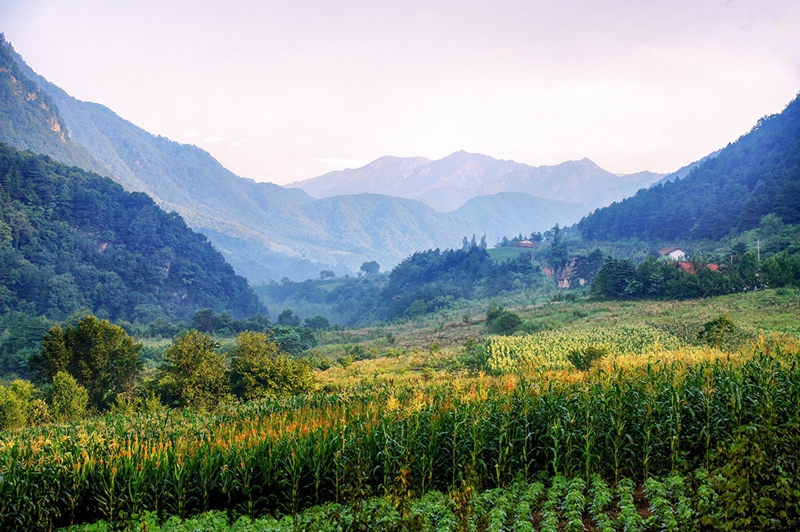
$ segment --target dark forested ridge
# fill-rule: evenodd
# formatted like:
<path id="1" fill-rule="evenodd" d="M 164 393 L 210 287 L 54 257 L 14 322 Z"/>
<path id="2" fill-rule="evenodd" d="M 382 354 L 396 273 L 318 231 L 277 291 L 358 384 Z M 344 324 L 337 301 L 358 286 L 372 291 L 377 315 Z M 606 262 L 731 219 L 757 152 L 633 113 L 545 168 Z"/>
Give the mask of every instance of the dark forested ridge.
<path id="1" fill-rule="evenodd" d="M 754 228 L 763 216 L 774 213 L 786 223 L 800 223 L 800 98 L 795 98 L 782 113 L 762 118 L 751 131 L 694 169 L 685 178 L 640 191 L 633 197 L 596 211 L 579 222 L 578 227 L 585 238 L 610 240 L 633 238 L 672 240 L 677 239 L 718 239 L 730 233 Z"/>
<path id="2" fill-rule="evenodd" d="M 22 152 L 0 143 L 0 304 L 0 313 L 16 312 L 62 319 L 74 311 L 88 309 L 110 319 L 147 323 L 157 318 L 188 319 L 198 309 L 208 307 L 227 311 L 238 317 L 253 315 L 263 308 L 243 277 L 238 276 L 203 236 L 190 230 L 178 214 L 162 212 L 144 193 L 129 193 L 109 179 L 58 163 L 46 156 Z"/>

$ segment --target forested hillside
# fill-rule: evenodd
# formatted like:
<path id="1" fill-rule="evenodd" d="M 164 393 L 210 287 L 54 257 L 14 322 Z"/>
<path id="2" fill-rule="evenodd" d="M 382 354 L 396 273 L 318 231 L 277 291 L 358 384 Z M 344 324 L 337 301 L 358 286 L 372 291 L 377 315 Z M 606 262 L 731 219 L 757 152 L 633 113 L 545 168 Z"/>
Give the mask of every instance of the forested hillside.
<path id="1" fill-rule="evenodd" d="M 800 98 L 796 98 L 780 114 L 761 118 L 751 131 L 694 169 L 684 178 L 640 191 L 633 197 L 596 211 L 579 222 L 578 226 L 585 238 L 614 240 L 628 238 L 661 239 L 718 239 L 730 233 L 754 228 L 763 216 L 773 213 L 789 224 L 800 223 Z"/>
<path id="2" fill-rule="evenodd" d="M 21 71 L 13 56 L 10 46 L 0 32 L 0 140 L 21 149 L 29 149 L 38 153 L 47 153 L 64 162 L 106 175 L 110 172 L 91 155 L 85 147 L 73 141 L 65 123 L 52 99 Z"/>
<path id="3" fill-rule="evenodd" d="M 148 322 L 158 318 L 189 319 L 197 309 L 208 307 L 227 311 L 238 317 L 249 316 L 263 309 L 245 279 L 238 276 L 203 236 L 190 230 L 178 214 L 162 212 L 144 193 L 128 193 L 111 180 L 54 161 L 46 156 L 21 152 L 0 143 L 0 304 L 0 313 L 18 312 L 61 320 L 76 310 L 86 309 L 113 320 Z"/>

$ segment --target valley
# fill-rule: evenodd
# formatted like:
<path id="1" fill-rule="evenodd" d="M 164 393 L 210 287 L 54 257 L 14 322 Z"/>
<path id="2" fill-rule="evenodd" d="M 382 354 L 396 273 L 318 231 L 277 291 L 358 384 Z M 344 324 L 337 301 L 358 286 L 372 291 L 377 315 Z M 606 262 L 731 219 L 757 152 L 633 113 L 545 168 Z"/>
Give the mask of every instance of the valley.
<path id="1" fill-rule="evenodd" d="M 538 167 L 460 150 L 442 158 L 382 156 L 370 163 L 281 186 L 237 176 L 200 147 L 151 134 L 99 103 L 80 101 L 35 72 L 0 34 L 0 530 L 129 531 L 563 531 L 794 530 L 800 526 L 800 254 L 800 96 L 728 145 L 671 173 L 613 174 L 586 158 Z"/>

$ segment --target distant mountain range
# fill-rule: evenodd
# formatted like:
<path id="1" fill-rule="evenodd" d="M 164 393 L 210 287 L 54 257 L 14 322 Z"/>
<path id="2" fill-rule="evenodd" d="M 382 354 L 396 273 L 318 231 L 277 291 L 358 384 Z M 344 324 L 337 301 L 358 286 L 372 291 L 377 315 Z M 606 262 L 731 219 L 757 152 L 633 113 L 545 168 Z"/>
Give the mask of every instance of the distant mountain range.
<path id="1" fill-rule="evenodd" d="M 592 207 L 618 200 L 661 177 L 657 174 L 645 173 L 622 177 L 613 175 L 586 159 L 549 167 L 536 167 L 460 151 L 439 161 L 385 157 L 361 169 L 328 174 L 302 183 L 332 183 L 318 200 L 299 188 L 286 188 L 239 177 L 226 169 L 204 150 L 150 134 L 100 104 L 79 101 L 34 72 L 0 35 L 0 88 L 5 91 L 0 106 L 0 142 L 49 155 L 54 158 L 113 178 L 128 190 L 146 192 L 161 208 L 179 213 L 192 228 L 206 235 L 240 274 L 257 283 L 286 276 L 296 281 L 317 276 L 322 269 L 332 269 L 338 274 L 356 272 L 363 262 L 377 260 L 386 270 L 417 250 L 460 246 L 463 235 L 486 235 L 490 243 L 506 236 L 545 230 L 556 223 L 571 224 Z"/>
<path id="2" fill-rule="evenodd" d="M 785 223 L 800 224 L 800 96 L 789 103 L 782 113 L 763 118 L 750 131 L 735 142 L 695 165 L 685 176 L 639 192 L 634 196 L 595 212 L 581 220 L 578 226 L 586 239 L 612 239 L 639 238 L 668 240 L 685 239 L 718 239 L 730 234 L 756 227 L 764 216 L 771 214 L 781 218 Z"/>
<path id="3" fill-rule="evenodd" d="M 344 194 L 379 193 L 422 201 L 440 212 L 449 212 L 459 208 L 472 198 L 506 192 L 522 192 L 541 199 L 581 204 L 586 212 L 624 198 L 662 178 L 664 174 L 645 172 L 620 176 L 606 171 L 588 159 L 569 161 L 553 166 L 534 167 L 513 161 L 497 160 L 487 156 L 459 151 L 439 160 L 433 161 L 420 157 L 404 158 L 387 156 L 378 159 L 361 168 L 331 172 L 322 176 L 296 182 L 288 185 L 303 189 L 312 196 L 322 198 Z"/>

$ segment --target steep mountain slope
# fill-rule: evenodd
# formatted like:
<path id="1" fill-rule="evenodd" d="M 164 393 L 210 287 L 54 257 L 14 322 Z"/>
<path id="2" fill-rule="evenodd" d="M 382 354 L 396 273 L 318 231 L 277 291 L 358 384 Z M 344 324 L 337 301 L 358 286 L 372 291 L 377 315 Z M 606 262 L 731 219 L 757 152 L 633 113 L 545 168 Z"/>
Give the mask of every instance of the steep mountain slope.
<path id="1" fill-rule="evenodd" d="M 668 174 L 652 184 L 647 188 L 652 188 L 659 185 L 665 184 L 665 183 L 686 177 L 692 170 L 702 164 L 706 161 L 715 157 L 722 151 L 718 150 L 696 161 L 689 164 L 670 174 Z"/>
<path id="2" fill-rule="evenodd" d="M 203 236 L 190 230 L 178 215 L 164 213 L 145 194 L 125 192 L 122 187 L 109 179 L 56 162 L 45 156 L 28 154 L 0 144 L 0 313 L 14 311 L 62 319 L 75 310 L 87 308 L 106 317 L 148 323 L 156 318 L 189 319 L 199 308 L 212 307 L 239 317 L 250 316 L 263 308 L 243 277 L 238 276 Z"/>
<path id="3" fill-rule="evenodd" d="M 361 168 L 332 172 L 319 177 L 297 182 L 290 185 L 304 190 L 314 197 L 327 197 L 343 193 L 374 192 L 421 200 L 439 211 L 448 212 L 458 208 L 471 198 L 505 192 L 524 192 L 540 198 L 583 204 L 587 210 L 606 205 L 629 195 L 659 179 L 662 175 L 649 172 L 620 176 L 607 172 L 588 159 L 564 162 L 558 165 L 533 167 L 512 161 L 497 160 L 487 156 L 459 151 L 437 161 L 430 161 L 421 157 L 411 158 L 383 157 Z"/>
<path id="4" fill-rule="evenodd" d="M 194 146 L 180 144 L 151 134 L 123 119 L 102 105 L 79 101 L 31 70 L 10 47 L 21 73 L 33 80 L 57 105 L 74 138 L 110 169 L 113 178 L 129 190 L 147 192 L 161 207 L 180 213 L 192 228 L 205 234 L 239 272 L 255 282 L 288 277 L 299 280 L 317 276 L 320 270 L 332 268 L 340 273 L 356 271 L 363 261 L 377 260 L 385 267 L 390 267 L 418 249 L 459 245 L 462 235 L 478 231 L 462 221 L 448 218 L 421 204 L 414 205 L 408 200 L 381 202 L 367 196 L 317 203 L 304 192 L 241 178 L 224 168 L 208 153 Z M 380 231 L 364 230 L 360 224 L 378 218 Z M 334 208 L 337 204 L 348 206 L 346 210 Z"/>
<path id="5" fill-rule="evenodd" d="M 527 235 L 532 232 L 544 232 L 557 223 L 563 226 L 575 224 L 586 213 L 586 209 L 579 204 L 547 200 L 519 192 L 504 192 L 493 195 L 474 197 L 450 214 L 464 220 L 481 229 L 487 236 L 487 240 L 490 244 L 504 237 L 513 237 L 520 233 Z"/>
<path id="6" fill-rule="evenodd" d="M 579 222 L 578 226 L 585 237 L 595 239 L 616 239 L 632 237 L 652 237 L 661 239 L 700 238 L 718 239 L 732 231 L 746 230 L 755 226 L 764 215 L 773 213 L 779 216 L 787 223 L 800 223 L 800 98 L 795 98 L 781 113 L 761 119 L 750 132 L 692 170 L 686 177 L 640 192 L 633 197 L 595 212 Z"/>
<path id="7" fill-rule="evenodd" d="M 34 82 L 22 73 L 13 56 L 13 50 L 0 33 L 0 140 L 21 149 L 27 149 L 37 152 L 45 152 L 66 163 L 105 175 L 109 174 L 108 169 L 93 157 L 86 148 L 73 141 L 68 130 L 55 105 L 47 93 L 40 90 Z"/>

